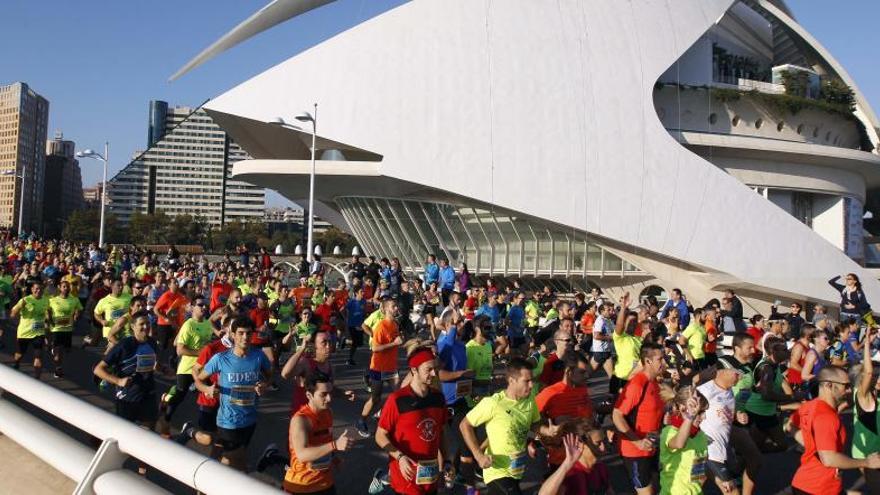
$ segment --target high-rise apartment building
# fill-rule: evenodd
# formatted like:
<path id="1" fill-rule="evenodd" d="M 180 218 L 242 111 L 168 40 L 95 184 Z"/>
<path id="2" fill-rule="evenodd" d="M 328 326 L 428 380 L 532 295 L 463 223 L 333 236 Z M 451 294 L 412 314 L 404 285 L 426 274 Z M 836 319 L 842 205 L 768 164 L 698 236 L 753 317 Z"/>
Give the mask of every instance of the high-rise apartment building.
<path id="1" fill-rule="evenodd" d="M 46 144 L 49 106 L 49 102 L 24 83 L 18 82 L 0 87 L 0 226 L 18 228 L 19 210 L 23 210 L 23 231 L 42 233 L 43 224 L 43 207 L 45 176 Z"/>
<path id="2" fill-rule="evenodd" d="M 46 143 L 46 163 L 43 212 L 44 224 L 44 235 L 48 237 L 60 237 L 65 221 L 71 212 L 85 207 L 82 185 L 82 178 L 78 160 L 75 159 L 75 143 L 64 139 L 60 133 Z"/>
<path id="3" fill-rule="evenodd" d="M 161 210 L 170 215 L 187 214 L 203 217 L 208 223 L 217 226 L 233 220 L 262 220 L 265 203 L 265 190 L 231 178 L 232 164 L 249 157 L 201 108 L 169 107 L 165 101 L 151 101 L 150 106 L 147 150 L 141 153 L 111 180 L 108 187 L 109 208 L 123 222 L 127 222 L 134 212 L 153 213 Z"/>

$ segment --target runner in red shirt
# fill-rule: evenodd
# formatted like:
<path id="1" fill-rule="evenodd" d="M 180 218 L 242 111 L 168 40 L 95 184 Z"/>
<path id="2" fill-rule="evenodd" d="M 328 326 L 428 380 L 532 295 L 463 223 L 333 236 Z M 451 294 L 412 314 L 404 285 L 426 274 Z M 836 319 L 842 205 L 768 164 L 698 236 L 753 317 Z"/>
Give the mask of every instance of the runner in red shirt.
<path id="1" fill-rule="evenodd" d="M 224 272 L 219 272 L 211 286 L 210 312 L 213 313 L 218 309 L 224 307 L 226 304 L 233 287 L 227 281 L 227 274 Z"/>
<path id="2" fill-rule="evenodd" d="M 274 378 L 275 374 L 279 371 L 279 363 L 273 349 L 272 334 L 272 330 L 269 325 L 269 320 L 271 316 L 271 312 L 268 305 L 268 296 L 263 292 L 257 293 L 257 306 L 249 312 L 249 317 L 254 323 L 255 330 L 252 334 L 250 344 L 254 347 L 260 347 L 272 365 L 273 373 L 273 378 L 269 388 L 274 391 L 278 391 L 278 386 Z"/>
<path id="3" fill-rule="evenodd" d="M 541 374 L 539 380 L 543 386 L 549 386 L 559 382 L 563 379 L 565 368 L 564 360 L 566 356 L 574 352 L 575 339 L 573 335 L 574 325 L 571 319 L 566 318 L 560 321 L 560 328 L 553 334 L 553 343 L 556 350 L 547 357 Z"/>
<path id="4" fill-rule="evenodd" d="M 536 397 L 536 404 L 543 418 L 558 424 L 568 419 L 585 418 L 593 420 L 593 409 L 587 385 L 587 380 L 591 370 L 588 359 L 581 353 L 575 351 L 566 355 L 565 359 L 561 361 L 564 365 L 564 375 L 562 381 L 544 388 Z M 565 452 L 561 445 L 554 447 L 547 446 L 548 454 L 547 461 L 550 467 L 549 472 L 553 471 L 565 460 Z"/>
<path id="5" fill-rule="evenodd" d="M 378 446 L 387 452 L 390 458 L 389 467 L 391 489 L 396 493 L 408 495 L 420 495 L 436 492 L 443 471 L 449 472 L 448 464 L 441 469 L 438 456 L 444 448 L 444 430 L 449 414 L 442 394 L 432 389 L 431 384 L 437 376 L 435 355 L 429 347 L 418 347 L 409 354 L 408 363 L 412 376 L 409 384 L 391 394 L 383 407 L 375 437 Z"/>
<path id="6" fill-rule="evenodd" d="M 639 357 L 644 369 L 628 381 L 617 400 L 612 414 L 613 424 L 621 435 L 619 448 L 624 466 L 635 489 L 639 495 L 653 495 L 659 472 L 658 461 L 658 441 L 664 413 L 664 403 L 660 395 L 657 379 L 666 369 L 663 348 L 656 344 L 646 342 L 642 346 Z"/>
<path id="7" fill-rule="evenodd" d="M 880 469 L 880 454 L 874 453 L 863 459 L 854 459 L 842 453 L 846 442 L 846 432 L 837 413 L 838 408 L 851 393 L 851 384 L 846 371 L 836 366 L 827 366 L 818 373 L 819 397 L 802 405 L 791 417 L 792 428 L 799 428 L 802 432 L 804 451 L 801 457 L 801 463 L 792 481 L 792 491 L 794 495 L 806 494 L 813 495 L 838 495 L 843 492 L 839 469 Z"/>
<path id="8" fill-rule="evenodd" d="M 320 319 L 320 330 L 328 333 L 331 340 L 331 351 L 335 351 L 337 338 L 336 331 L 336 320 L 338 312 L 334 303 L 335 300 L 333 292 L 328 292 L 323 303 L 314 308 L 314 315 Z"/>

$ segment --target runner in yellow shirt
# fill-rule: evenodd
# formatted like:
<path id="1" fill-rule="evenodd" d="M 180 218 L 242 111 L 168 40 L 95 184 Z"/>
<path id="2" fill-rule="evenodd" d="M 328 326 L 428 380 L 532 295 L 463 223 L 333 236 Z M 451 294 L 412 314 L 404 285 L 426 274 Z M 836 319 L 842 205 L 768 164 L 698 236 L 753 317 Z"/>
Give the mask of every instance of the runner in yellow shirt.
<path id="1" fill-rule="evenodd" d="M 34 348 L 34 376 L 39 380 L 42 370 L 43 347 L 45 342 L 46 321 L 49 307 L 49 299 L 42 296 L 43 288 L 41 282 L 35 282 L 31 284 L 31 293 L 18 301 L 11 311 L 11 317 L 20 317 L 17 332 L 16 352 L 14 354 L 14 369 L 19 369 L 21 360 L 30 346 Z"/>
<path id="2" fill-rule="evenodd" d="M 72 285 L 66 280 L 62 280 L 59 285 L 59 294 L 49 299 L 49 317 L 51 332 L 51 351 L 55 367 L 54 374 L 55 378 L 61 378 L 63 374 L 63 360 L 65 352 L 69 352 L 72 346 L 72 335 L 75 324 L 84 308 L 78 297 L 72 293 Z"/>

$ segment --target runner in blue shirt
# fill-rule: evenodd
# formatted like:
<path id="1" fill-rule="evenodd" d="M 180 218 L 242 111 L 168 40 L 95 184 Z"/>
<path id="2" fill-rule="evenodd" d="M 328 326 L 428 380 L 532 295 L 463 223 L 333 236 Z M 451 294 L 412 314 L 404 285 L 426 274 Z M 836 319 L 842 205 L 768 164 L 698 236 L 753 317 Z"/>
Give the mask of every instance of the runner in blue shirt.
<path id="1" fill-rule="evenodd" d="M 346 321 L 351 342 L 347 364 L 352 366 L 356 364 L 354 360 L 354 356 L 357 349 L 363 345 L 363 333 L 362 326 L 366 316 L 366 302 L 364 299 L 364 294 L 363 287 L 360 286 L 353 290 L 353 297 L 348 300 L 345 307 Z"/>
<path id="2" fill-rule="evenodd" d="M 460 330 L 457 312 L 447 311 L 438 320 L 438 327 L 441 331 L 437 341 L 438 358 L 440 365 L 438 376 L 441 382 L 441 388 L 447 406 L 450 412 L 451 420 L 448 439 L 450 443 L 445 454 L 452 460 L 456 454 L 460 455 L 460 470 L 466 489 L 473 489 L 475 485 L 473 462 L 473 457 L 463 440 L 458 426 L 469 410 L 469 400 L 472 395 L 474 371 L 467 368 L 467 353 L 465 344 L 459 337 Z"/>
<path id="3" fill-rule="evenodd" d="M 250 338 L 254 331 L 254 324 L 248 317 L 237 317 L 232 323 L 233 349 L 213 356 L 196 377 L 196 387 L 209 397 L 219 397 L 219 409 L 217 417 L 218 440 L 223 449 L 221 462 L 244 472 L 246 465 L 246 450 L 256 428 L 258 399 L 271 379 L 271 364 L 261 349 L 251 349 Z M 218 378 L 216 385 L 209 385 L 207 379 L 217 372 Z"/>
<path id="4" fill-rule="evenodd" d="M 425 286 L 429 286 L 430 284 L 435 282 L 439 283 L 439 266 L 437 265 L 435 256 L 433 255 L 428 255 L 426 263 L 424 267 L 424 278 Z"/>

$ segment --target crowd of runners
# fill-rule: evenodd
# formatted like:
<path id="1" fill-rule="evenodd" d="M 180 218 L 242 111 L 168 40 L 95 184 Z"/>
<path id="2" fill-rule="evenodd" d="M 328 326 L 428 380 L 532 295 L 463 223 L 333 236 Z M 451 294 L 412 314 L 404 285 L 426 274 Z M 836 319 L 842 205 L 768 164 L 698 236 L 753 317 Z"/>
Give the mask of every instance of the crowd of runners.
<path id="1" fill-rule="evenodd" d="M 387 455 L 388 463 L 362 491 L 425 494 L 439 492 L 517 494 L 527 468 L 538 466 L 545 476 L 539 494 L 613 494 L 608 456 L 616 451 L 634 493 L 699 494 L 710 483 L 726 495 L 763 493 L 756 485 L 765 454 L 793 450 L 802 452 L 797 472 L 787 473 L 794 494 L 842 494 L 841 470 L 862 470 L 866 493 L 880 493 L 880 385 L 872 361 L 880 344 L 870 307 L 854 273 L 829 281 L 841 298 L 840 308 L 811 307 L 809 320 L 799 302 L 745 319 L 742 302 L 733 291 L 699 305 L 675 289 L 665 302 L 623 294 L 613 301 L 599 292 L 558 296 L 548 287 L 534 294 L 515 283 L 499 286 L 429 255 L 418 278 L 404 273 L 398 260 L 351 259 L 345 277 L 333 277 L 318 259 L 288 271 L 275 266 L 265 250 L 253 257 L 245 252 L 214 262 L 176 252 L 147 253 L 130 246 L 100 249 L 62 241 L 0 240 L 0 310 L 16 327 L 15 368 L 26 358 L 38 379 L 45 366 L 61 378 L 77 321 L 91 329 L 82 345 L 98 347 L 103 356 L 94 368 L 95 386 L 114 398 L 118 415 L 180 443 L 196 442 L 229 466 L 248 471 L 246 451 L 257 427 L 260 397 L 284 387 L 293 387 L 289 429 L 277 446 L 267 446 L 254 469 L 283 466 L 283 489 L 290 493 L 336 494 L 334 468 L 356 442 L 371 441 Z M 337 388 L 330 356 L 342 352 L 348 367 L 363 371 L 363 390 Z M 353 429 L 334 428 L 333 401 L 355 401 L 367 391 L 360 416 Z M 172 432 L 171 421 L 183 401 L 196 401 L 198 414 Z M 587 384 L 591 377 L 607 378 L 608 392 L 600 395 Z M 848 440 L 841 413 L 851 410 L 854 434 Z M 159 375 L 174 376 L 174 386 L 159 390 Z"/>

